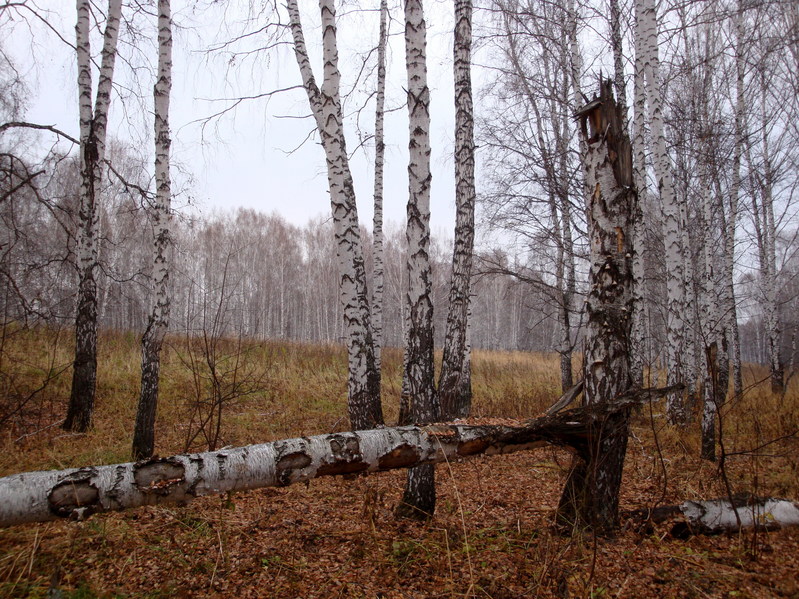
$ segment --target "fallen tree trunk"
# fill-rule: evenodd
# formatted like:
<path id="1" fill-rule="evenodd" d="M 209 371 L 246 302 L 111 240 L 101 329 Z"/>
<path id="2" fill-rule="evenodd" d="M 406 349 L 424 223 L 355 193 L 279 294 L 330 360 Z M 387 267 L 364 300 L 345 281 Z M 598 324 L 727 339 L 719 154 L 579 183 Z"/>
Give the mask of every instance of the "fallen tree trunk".
<path id="1" fill-rule="evenodd" d="M 696 501 L 686 501 L 679 505 L 661 506 L 651 510 L 638 510 L 626 513 L 627 518 L 640 526 L 649 523 L 661 523 L 671 520 L 676 520 L 669 534 L 676 538 L 686 538 L 694 534 L 713 535 L 727 533 L 735 533 L 745 530 L 772 531 L 791 526 L 799 526 L 799 506 L 790 500 L 774 498 L 763 498 L 748 494 L 734 495 L 732 499 L 726 498 Z"/>
<path id="2" fill-rule="evenodd" d="M 572 448 L 579 455 L 584 455 L 594 433 L 607 418 L 640 402 L 675 391 L 671 389 L 635 389 L 612 401 L 595 404 L 524 422 L 505 424 L 458 423 L 387 428 L 292 439 L 203 453 L 179 455 L 130 463 L 18 474 L 0 478 L 0 526 L 64 518 L 83 519 L 95 513 L 132 508 L 144 505 L 184 504 L 199 496 L 290 484 L 322 476 L 375 472 L 458 459 L 479 454 L 503 454 L 551 444 Z"/>

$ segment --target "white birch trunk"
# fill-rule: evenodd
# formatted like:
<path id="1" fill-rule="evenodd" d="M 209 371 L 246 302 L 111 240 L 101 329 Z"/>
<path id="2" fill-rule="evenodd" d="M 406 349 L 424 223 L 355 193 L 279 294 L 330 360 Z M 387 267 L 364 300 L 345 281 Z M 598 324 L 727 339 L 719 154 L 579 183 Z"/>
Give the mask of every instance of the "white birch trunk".
<path id="1" fill-rule="evenodd" d="M 375 128 L 375 165 L 373 231 L 373 292 L 371 309 L 375 360 L 375 369 L 381 372 L 383 333 L 383 304 L 384 282 L 383 249 L 383 188 L 385 145 L 384 136 L 384 123 L 386 72 L 386 51 L 388 35 L 388 9 L 387 0 L 381 0 L 380 15 L 380 27 L 378 45 L 378 60 Z"/>
<path id="2" fill-rule="evenodd" d="M 702 315 L 701 319 L 702 337 L 705 348 L 705 370 L 703 378 L 702 418 L 701 423 L 701 457 L 715 462 L 715 434 L 718 388 L 718 346 L 719 342 L 717 326 L 720 320 L 715 285 L 712 224 L 712 208 L 711 187 L 706 162 L 700 158 L 700 186 L 702 190 L 702 220 L 700 229 L 702 233 L 702 275 L 700 311 Z"/>
<path id="3" fill-rule="evenodd" d="M 725 266 L 724 276 L 726 291 L 725 303 L 730 334 L 733 375 L 733 393 L 736 401 L 742 399 L 743 391 L 740 338 L 737 317 L 737 305 L 734 285 L 735 235 L 740 200 L 742 157 L 746 134 L 745 123 L 745 86 L 744 29 L 743 9 L 739 4 L 739 13 L 736 18 L 736 49 L 735 54 L 736 74 L 735 118 L 732 181 L 729 196 L 729 211 L 725 236 Z"/>
<path id="4" fill-rule="evenodd" d="M 432 422 L 437 416 L 434 375 L 433 350 L 433 325 L 432 276 L 429 253 L 430 233 L 430 189 L 431 181 L 429 128 L 430 124 L 429 106 L 430 102 L 426 63 L 426 29 L 422 0 L 405 0 L 405 34 L 409 123 L 409 193 L 406 236 L 408 251 L 406 267 L 406 301 L 409 325 L 405 354 L 405 367 L 413 421 L 418 424 Z M 422 518 L 432 515 L 435 507 L 435 490 L 434 469 L 427 465 L 409 470 L 403 502 L 397 512 L 402 516 Z"/>
<path id="5" fill-rule="evenodd" d="M 332 215 L 334 221 L 340 279 L 339 286 L 348 351 L 348 403 L 351 426 L 355 429 L 363 429 L 383 422 L 382 407 L 380 401 L 380 375 L 376 368 L 368 302 L 366 292 L 365 272 L 354 187 L 347 154 L 340 97 L 340 73 L 338 69 L 334 0 L 320 0 L 320 11 L 322 16 L 324 72 L 321 89 L 316 84 L 305 44 L 297 0 L 288 0 L 287 4 L 294 44 L 294 53 L 326 156 Z"/>
<path id="6" fill-rule="evenodd" d="M 409 198 L 407 206 L 407 226 L 406 301 L 409 323 L 406 345 L 408 379 L 414 404 L 412 410 L 415 421 L 420 423 L 431 422 L 437 415 L 434 403 L 432 293 L 431 267 L 429 254 L 430 232 L 430 191 L 431 181 L 429 128 L 430 124 L 426 61 L 426 29 L 421 0 L 407 0 L 405 6 L 406 63 L 408 72 L 409 150 Z"/>
<path id="7" fill-rule="evenodd" d="M 685 322 L 684 318 L 685 302 L 684 249 L 681 235 L 682 227 L 679 203 L 674 190 L 671 162 L 667 151 L 662 112 L 662 102 L 660 89 L 657 33 L 658 25 L 654 0 L 636 0 L 636 37 L 642 40 L 640 47 L 642 51 L 646 93 L 649 106 L 655 170 L 661 202 L 663 219 L 662 227 L 665 249 L 667 300 L 667 361 L 669 385 L 681 382 L 685 371 L 693 368 L 693 363 L 684 359 L 685 341 Z M 680 423 L 685 421 L 685 408 L 682 396 L 676 394 L 667 400 L 667 412 L 671 423 Z"/>
<path id="8" fill-rule="evenodd" d="M 646 98 L 644 64 L 643 39 L 636 32 L 635 39 L 634 88 L 634 134 L 632 139 L 634 160 L 633 176 L 638 195 L 638 212 L 635 222 L 633 248 L 633 292 L 634 298 L 631 333 L 631 343 L 632 351 L 630 359 L 631 378 L 634 384 L 642 385 L 644 378 L 644 365 L 647 354 L 645 311 L 645 248 L 646 230 L 643 215 L 648 203 L 646 151 Z"/>
<path id="9" fill-rule="evenodd" d="M 472 0 L 455 0 L 454 80 L 456 117 L 455 146 L 456 217 L 451 283 L 442 364 L 439 386 L 439 398 L 443 417 L 448 419 L 468 416 L 471 405 L 471 389 L 464 376 L 469 309 L 474 240 L 475 190 L 474 124 L 471 82 Z"/>
<path id="10" fill-rule="evenodd" d="M 583 66 L 582 57 L 578 33 L 579 10 L 574 0 L 567 0 L 566 7 L 569 23 L 570 61 L 569 59 L 572 99 L 572 110 L 575 111 L 584 104 L 581 81 Z M 582 164 L 584 164 L 587 150 L 587 145 L 584 139 L 578 136 L 579 140 L 580 159 Z M 586 203 L 592 192 L 585 186 L 584 191 L 585 196 L 583 199 Z"/>
<path id="11" fill-rule="evenodd" d="M 620 13 L 619 0 L 609 0 L 610 16 L 610 36 L 614 62 L 614 84 L 616 96 L 619 104 L 625 108 L 622 121 L 624 129 L 628 131 L 628 116 L 626 112 L 627 105 L 625 77 L 623 45 L 621 27 L 621 17 Z"/>
<path id="12" fill-rule="evenodd" d="M 155 442 L 155 420 L 159 388 L 161 347 L 169 324 L 170 300 L 168 285 L 170 267 L 169 260 L 171 205 L 169 110 L 172 82 L 172 38 L 170 0 L 158 0 L 158 71 L 153 93 L 154 99 L 155 178 L 156 194 L 153 218 L 154 245 L 153 250 L 152 295 L 154 300 L 147 328 L 142 338 L 141 387 L 133 440 L 133 457 L 137 459 L 149 457 L 153 454 Z"/>
<path id="13" fill-rule="evenodd" d="M 577 110 L 583 103 L 581 83 L 582 71 L 583 67 L 578 35 L 578 10 L 575 4 L 575 0 L 567 0 L 566 5 L 566 11 L 569 21 L 570 64 L 573 110 Z"/>
<path id="14" fill-rule="evenodd" d="M 799 526 L 799 505 L 787 500 L 770 498 L 761 499 L 749 498 L 739 500 L 722 499 L 705 501 L 687 501 L 680 505 L 679 509 L 685 517 L 692 532 L 699 532 L 703 534 L 714 534 L 736 532 L 747 529 L 755 529 L 763 531 L 776 530 L 791 526 Z"/>
<path id="15" fill-rule="evenodd" d="M 91 55 L 90 43 L 91 9 L 89 0 L 77 0 L 76 50 L 77 56 L 80 135 L 80 168 L 81 176 L 76 255 L 79 283 L 75 330 L 75 354 L 72 385 L 68 413 L 62 428 L 74 431 L 86 431 L 91 426 L 96 386 L 97 355 L 97 288 L 95 275 L 98 259 L 98 196 L 101 185 L 106 133 L 121 11 L 121 0 L 109 0 L 99 76 L 94 106 L 92 110 Z"/>
<path id="16" fill-rule="evenodd" d="M 774 177 L 769 138 L 769 124 L 767 116 L 767 96 L 769 83 L 765 80 L 765 75 L 761 73 L 761 103 L 762 109 L 761 134 L 763 171 L 760 187 L 762 201 L 763 245 L 761 268 L 764 291 L 764 306 L 766 333 L 768 344 L 768 354 L 772 392 L 780 395 L 783 391 L 783 368 L 781 354 L 781 334 L 778 316 L 776 258 L 776 227 L 774 219 L 773 196 L 773 181 Z"/>
<path id="17" fill-rule="evenodd" d="M 682 382 L 686 385 L 687 394 L 686 403 L 683 407 L 684 413 L 686 419 L 690 417 L 689 411 L 696 403 L 698 393 L 699 381 L 702 377 L 704 361 L 701 347 L 701 317 L 699 311 L 700 302 L 697 294 L 701 293 L 694 284 L 696 277 L 691 247 L 691 236 L 688 229 L 688 221 L 686 199 L 685 195 L 677 198 L 679 208 L 680 236 L 682 246 L 684 287 L 683 294 L 684 305 L 683 312 L 685 326 L 683 340 L 684 367 Z M 699 274 L 700 282 L 702 270 L 700 263 Z"/>
<path id="18" fill-rule="evenodd" d="M 766 532 L 799 525 L 799 505 L 789 500 L 774 498 L 763 498 L 747 494 L 742 494 L 720 499 L 686 501 L 677 506 L 661 506 L 654 509 L 638 510 L 628 513 L 634 521 L 661 523 L 673 519 L 676 515 L 678 519 L 669 532 L 673 538 L 684 539 L 696 534 L 713 535 L 727 533 L 740 533 L 746 530 L 754 530 Z"/>

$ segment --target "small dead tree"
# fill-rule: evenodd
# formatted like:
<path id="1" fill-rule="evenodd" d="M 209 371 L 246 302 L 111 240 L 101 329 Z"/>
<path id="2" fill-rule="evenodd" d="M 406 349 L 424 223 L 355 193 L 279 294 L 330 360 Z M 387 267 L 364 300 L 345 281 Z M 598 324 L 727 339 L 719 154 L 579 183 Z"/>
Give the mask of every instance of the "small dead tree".
<path id="1" fill-rule="evenodd" d="M 585 157 L 586 187 L 592 191 L 588 201 L 590 253 L 589 289 L 586 304 L 587 324 L 584 365 L 584 396 L 586 404 L 610 401 L 626 392 L 632 385 L 630 362 L 630 338 L 633 308 L 633 243 L 637 196 L 633 179 L 631 144 L 623 123 L 624 108 L 613 97 L 613 81 L 600 81 L 600 95 L 576 113 L 587 150 Z M 628 436 L 629 410 L 621 410 L 600 421 L 584 448 L 579 449 L 560 501 L 558 517 L 561 522 L 570 526 L 589 526 L 600 532 L 614 530 L 618 520 L 618 499 Z"/>

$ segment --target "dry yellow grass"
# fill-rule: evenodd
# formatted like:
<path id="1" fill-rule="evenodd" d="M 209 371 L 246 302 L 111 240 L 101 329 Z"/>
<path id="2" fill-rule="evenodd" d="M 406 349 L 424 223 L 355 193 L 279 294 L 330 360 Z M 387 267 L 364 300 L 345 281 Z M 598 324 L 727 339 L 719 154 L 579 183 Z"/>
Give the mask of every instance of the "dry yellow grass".
<path id="1" fill-rule="evenodd" d="M 763 538 L 744 535 L 733 539 L 670 541 L 662 529 L 649 536 L 627 531 L 611 542 L 557 536 L 548 527 L 570 459 L 564 452 L 541 450 L 500 458 L 478 459 L 439 468 L 439 505 L 435 519 L 425 526 L 393 521 L 392 510 L 402 491 L 403 472 L 387 473 L 353 481 L 331 479 L 280 489 L 238 494 L 232 498 L 201 498 L 186 508 L 150 508 L 95 517 L 84 523 L 62 522 L 0 530 L 0 597 L 45 596 L 53 581 L 69 597 L 163 596 L 354 597 L 497 597 L 562 596 L 564 587 L 574 596 L 653 597 L 657 596 L 720 597 L 733 590 L 741 596 L 766 597 L 799 591 L 782 583 L 795 571 L 799 534 L 786 532 Z M 139 340 L 131 334 L 101 334 L 95 429 L 84 435 L 70 435 L 60 429 L 69 389 L 70 335 L 43 330 L 7 332 L 0 363 L 6 394 L 4 408 L 30 393 L 52 369 L 55 379 L 0 428 L 0 473 L 128 461 L 138 390 Z M 221 444 L 238 445 L 346 429 L 346 356 L 342 347 L 273 342 L 247 344 L 244 370 L 261 388 L 224 406 Z M 796 428 L 799 411 L 799 381 L 793 380 L 784 398 L 771 395 L 760 368 L 747 367 L 748 390 L 741 402 L 727 402 L 722 411 L 728 475 L 734 490 L 797 498 L 799 493 Z M 698 424 L 680 430 L 667 425 L 659 404 L 636 414 L 623 484 L 622 507 L 640 508 L 692 498 L 723 496 L 726 490 L 716 465 L 699 460 Z M 525 418 L 539 414 L 559 396 L 559 367 L 556 355 L 476 351 L 473 357 L 474 415 Z M 156 442 L 160 456 L 183 451 L 190 422 L 193 377 L 186 365 L 186 340 L 171 338 L 164 354 Z M 384 352 L 384 411 L 389 422 L 396 418 L 400 387 L 401 351 L 391 348 Z M 232 341 L 220 345 L 221 356 L 233 353 Z"/>

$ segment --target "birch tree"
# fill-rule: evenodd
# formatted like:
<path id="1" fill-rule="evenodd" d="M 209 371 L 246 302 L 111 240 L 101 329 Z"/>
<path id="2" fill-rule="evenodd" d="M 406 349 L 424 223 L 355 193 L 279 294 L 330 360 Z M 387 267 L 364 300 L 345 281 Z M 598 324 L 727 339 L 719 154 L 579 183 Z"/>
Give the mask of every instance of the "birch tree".
<path id="1" fill-rule="evenodd" d="M 366 287 L 366 279 L 355 193 L 344 136 L 336 35 L 336 17 L 334 0 L 320 0 L 323 34 L 323 53 L 324 69 L 322 86 L 317 85 L 308 55 L 297 0 L 288 0 L 287 4 L 295 56 L 325 154 L 332 212 L 334 222 L 339 272 L 339 289 L 343 310 L 348 352 L 348 400 L 350 423 L 353 429 L 365 429 L 383 422 L 382 407 L 380 401 L 380 374 L 375 365 L 375 352 L 370 320 L 370 313 Z"/>
<path id="2" fill-rule="evenodd" d="M 434 379 L 432 277 L 430 261 L 430 187 L 432 179 L 430 160 L 430 93 L 427 83 L 426 48 L 426 29 L 422 0 L 405 0 L 405 36 L 409 125 L 409 198 L 407 206 L 407 222 L 406 303 L 408 311 L 408 325 L 404 364 L 413 421 L 418 424 L 433 422 L 438 416 Z M 398 508 L 398 515 L 417 519 L 431 516 L 435 508 L 435 468 L 428 464 L 410 469 L 402 502 Z"/>
<path id="3" fill-rule="evenodd" d="M 646 121 L 645 57 L 642 46 L 642 40 L 636 26 L 634 72 L 634 104 L 633 137 L 632 141 L 634 158 L 633 169 L 634 181 L 638 194 L 638 207 L 639 213 L 635 221 L 633 268 L 635 298 L 632 317 L 631 340 L 634 350 L 631 356 L 631 378 L 635 384 L 642 385 L 644 378 L 644 367 L 646 351 L 645 292 L 645 270 L 644 247 L 646 236 L 644 217 L 644 206 L 648 206 L 646 134 Z"/>
<path id="4" fill-rule="evenodd" d="M 283 487 L 323 476 L 362 474 L 462 459 L 477 455 L 498 455 L 541 447 L 549 444 L 580 449 L 587 444 L 610 416 L 642 402 L 662 396 L 663 390 L 644 389 L 618 398 L 613 402 L 581 407 L 517 424 L 489 425 L 443 424 L 424 427 L 408 426 L 349 432 L 281 440 L 269 443 L 146 460 L 140 462 L 23 473 L 0 478 L 0 526 L 61 519 L 83 520 L 94 514 L 146 505 L 184 505 L 198 497 L 268 487 Z"/>
<path id="5" fill-rule="evenodd" d="M 759 114 L 756 115 L 759 132 L 759 164 L 754 164 L 751 148 L 749 152 L 751 169 L 755 176 L 755 189 L 751 202 L 753 222 L 757 243 L 759 268 L 762 288 L 762 298 L 767 344 L 771 388 L 773 393 L 780 394 L 783 390 L 783 367 L 781 353 L 781 333 L 778 312 L 778 303 L 776 245 L 777 230 L 774 206 L 774 192 L 776 176 L 771 136 L 776 121 L 770 107 L 769 77 L 766 66 L 760 64 L 760 70 L 755 76 L 761 96 L 756 100 Z"/>
<path id="6" fill-rule="evenodd" d="M 667 151 L 662 111 L 657 34 L 658 24 L 654 0 L 635 0 L 636 25 L 635 29 L 636 61 L 640 53 L 642 59 L 653 146 L 653 159 L 662 208 L 662 228 L 665 247 L 667 302 L 667 355 L 669 384 L 675 384 L 682 381 L 684 370 L 693 367 L 692 360 L 685 359 L 685 322 L 684 318 L 686 285 L 684 252 L 682 235 L 683 227 L 680 207 L 674 188 L 671 160 Z M 667 399 L 667 411 L 671 423 L 683 422 L 685 418 L 683 398 L 675 394 Z"/>
<path id="7" fill-rule="evenodd" d="M 97 285 L 95 277 L 98 260 L 98 203 L 102 179 L 103 162 L 105 155 L 106 135 L 121 11 L 121 0 L 109 0 L 98 82 L 92 109 L 92 65 L 90 41 L 91 19 L 91 3 L 87 0 L 77 0 L 76 49 L 80 123 L 80 167 L 81 177 L 76 256 L 79 280 L 75 332 L 75 354 L 71 392 L 67 416 L 63 424 L 64 429 L 83 432 L 91 426 L 96 386 L 97 354 Z"/>
<path id="8" fill-rule="evenodd" d="M 375 165 L 373 231 L 373 279 L 372 316 L 375 362 L 375 369 L 380 373 L 383 339 L 383 294 L 384 290 L 383 241 L 383 183 L 385 148 L 384 129 L 386 74 L 386 52 L 388 36 L 388 9 L 387 0 L 381 0 L 380 13 L 380 25 L 378 47 L 377 84 L 375 126 Z"/>
<path id="9" fill-rule="evenodd" d="M 614 82 L 615 92 L 619 105 L 627 107 L 624 60 L 623 37 L 621 26 L 621 12 L 619 4 L 619 0 L 609 0 L 610 17 L 609 21 L 610 31 L 610 39 L 613 56 L 614 70 Z M 623 114 L 623 125 L 627 130 L 627 113 Z"/>
<path id="10" fill-rule="evenodd" d="M 724 250 L 723 279 L 725 287 L 725 310 L 730 339 L 733 374 L 733 390 L 736 401 L 742 398 L 743 392 L 740 337 L 737 316 L 737 307 L 734 280 L 736 233 L 741 187 L 741 174 L 743 151 L 746 136 L 745 121 L 745 35 L 743 2 L 739 2 L 737 12 L 734 19 L 735 27 L 735 47 L 734 54 L 735 66 L 734 133 L 733 160 L 724 241 Z"/>
<path id="11" fill-rule="evenodd" d="M 471 405 L 471 377 L 467 341 L 470 311 L 471 275 L 474 241 L 475 182 L 474 178 L 475 158 L 473 106 L 471 84 L 471 30 L 472 0 L 455 0 L 454 68 L 456 123 L 455 144 L 456 219 L 452 271 L 442 365 L 438 389 L 442 415 L 446 419 L 468 416 Z"/>
<path id="12" fill-rule="evenodd" d="M 133 440 L 133 455 L 135 459 L 150 457 L 154 450 L 154 425 L 158 398 L 161 348 L 168 327 L 170 307 L 169 282 L 169 259 L 171 202 L 169 109 L 172 79 L 172 44 L 170 0 L 158 0 L 158 72 L 153 94 L 154 98 L 155 179 L 156 195 L 153 213 L 154 245 L 153 251 L 152 292 L 154 301 L 146 330 L 142 339 L 141 373 L 141 388 Z"/>

